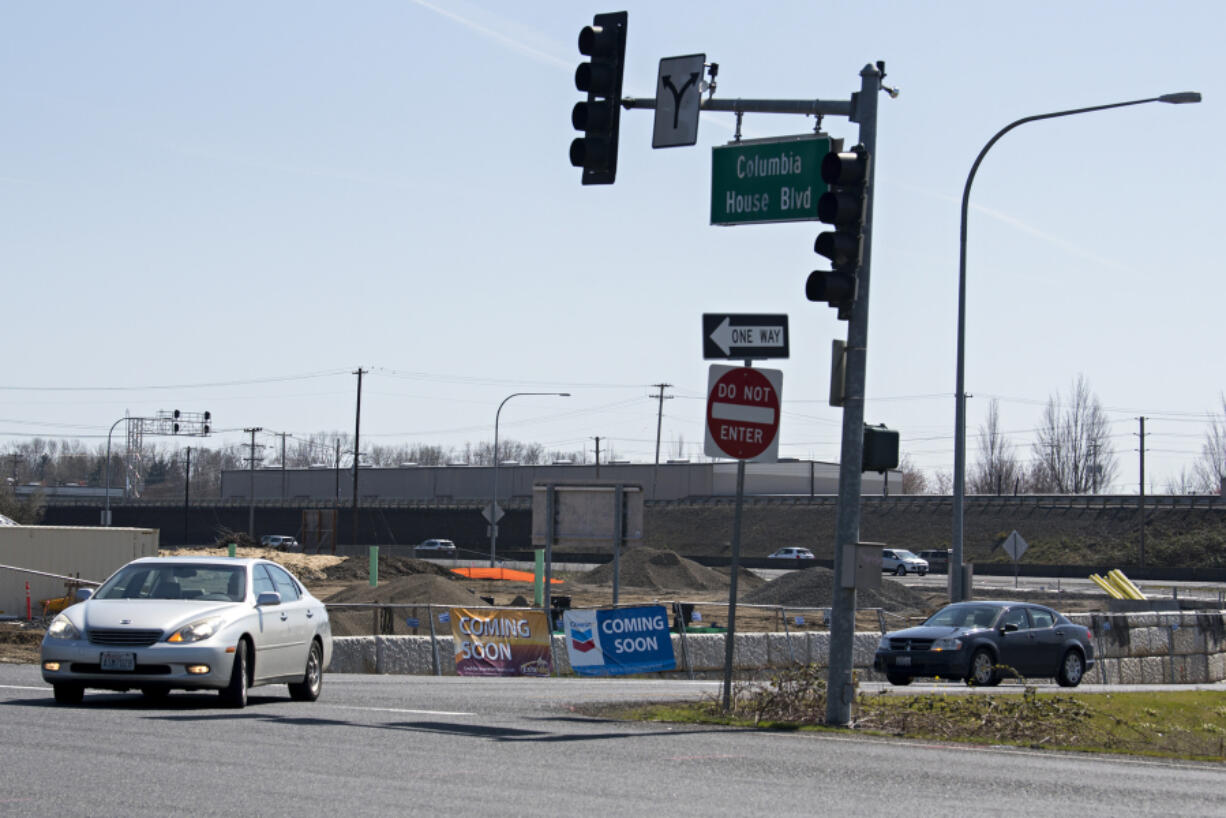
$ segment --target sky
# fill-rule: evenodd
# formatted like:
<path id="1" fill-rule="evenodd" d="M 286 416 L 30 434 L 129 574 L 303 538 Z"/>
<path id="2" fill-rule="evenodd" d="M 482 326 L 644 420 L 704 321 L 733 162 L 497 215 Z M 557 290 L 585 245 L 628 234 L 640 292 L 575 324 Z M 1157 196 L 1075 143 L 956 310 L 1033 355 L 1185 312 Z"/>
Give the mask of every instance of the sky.
<path id="1" fill-rule="evenodd" d="M 1118 468 L 1112 491 L 1139 489 L 1138 418 L 1146 417 L 1146 491 L 1161 491 L 1196 460 L 1211 416 L 1224 410 L 1220 198 L 1226 174 L 1217 139 L 1226 131 L 1226 54 L 1220 46 L 1226 10 L 1219 2 L 805 2 L 602 5 L 583 2 L 221 2 L 11 2 L 0 5 L 0 325 L 7 350 L 0 372 L 0 446 L 37 436 L 99 444 L 117 419 L 172 410 L 213 413 L 214 435 L 165 444 L 219 446 L 245 442 L 244 428 L 262 426 L 261 442 L 355 428 L 356 369 L 362 368 L 361 432 L 364 443 L 453 446 L 511 439 L 571 451 L 648 463 L 656 456 L 657 384 L 665 383 L 660 457 L 702 459 L 708 366 L 701 348 L 702 313 L 787 313 L 791 357 L 760 364 L 783 371 L 779 456 L 838 460 L 842 410 L 828 406 L 830 341 L 847 335 L 834 310 L 803 296 L 821 223 L 710 226 L 711 149 L 733 138 L 733 114 L 703 112 L 696 146 L 652 150 L 652 111 L 623 111 L 616 184 L 584 187 L 568 158 L 579 30 L 601 11 L 629 11 L 624 96 L 653 97 L 659 59 L 698 53 L 719 64 L 716 98 L 849 100 L 864 66 L 882 59 L 898 98 L 879 97 L 865 421 L 900 430 L 902 452 L 930 478 L 953 469 L 959 203 L 974 158 L 996 131 L 1020 117 L 1195 89 L 1201 105 L 1148 104 L 1023 125 L 992 147 L 974 181 L 968 229 L 966 356 L 968 464 L 992 399 L 1020 460 L 1027 461 L 1044 406 L 1083 374 L 1108 415 Z M 745 139 L 811 133 L 813 118 L 746 114 Z M 830 115 L 822 128 L 854 144 L 858 126 Z"/>

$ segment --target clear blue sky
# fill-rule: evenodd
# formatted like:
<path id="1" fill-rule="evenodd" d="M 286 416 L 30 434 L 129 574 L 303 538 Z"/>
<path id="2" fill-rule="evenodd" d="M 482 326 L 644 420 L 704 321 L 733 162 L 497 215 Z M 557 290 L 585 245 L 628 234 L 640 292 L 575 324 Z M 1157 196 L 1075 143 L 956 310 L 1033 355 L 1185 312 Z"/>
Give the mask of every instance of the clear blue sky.
<path id="1" fill-rule="evenodd" d="M 837 460 L 841 413 L 827 405 L 830 341 L 847 326 L 802 293 L 819 224 L 710 227 L 710 148 L 731 139 L 732 115 L 704 113 L 697 147 L 652 151 L 650 111 L 624 112 L 617 184 L 584 188 L 567 158 L 578 30 L 608 4 L 401 1 L 395 2 L 31 2 L 0 5 L 0 235 L 5 362 L 0 380 L 0 443 L 35 436 L 99 440 L 117 418 L 177 408 L 216 415 L 215 444 L 239 442 L 245 425 L 298 434 L 354 428 L 355 368 L 370 368 L 362 398 L 364 439 L 460 446 L 492 439 L 496 407 L 512 391 L 572 391 L 571 399 L 518 397 L 502 410 L 500 436 L 591 453 L 595 435 L 618 457 L 649 462 L 656 434 L 652 383 L 673 383 L 663 422 L 664 454 L 700 457 L 707 368 L 699 345 L 702 312 L 788 312 L 793 335 L 784 373 L 781 456 Z M 1120 469 L 1116 491 L 1137 490 L 1137 416 L 1148 419 L 1148 484 L 1158 488 L 1194 460 L 1225 387 L 1220 202 L 1226 181 L 1219 136 L 1226 131 L 1226 8 L 1215 2 L 704 3 L 630 5 L 625 94 L 651 96 L 659 58 L 701 52 L 720 64 L 717 97 L 848 99 L 865 64 L 882 59 L 901 97 L 880 99 L 866 420 L 901 430 L 903 451 L 930 474 L 952 469 L 959 196 L 974 157 L 996 130 L 1021 116 L 1193 89 L 1205 94 L 1202 105 L 1150 105 L 1026 125 L 994 147 L 975 181 L 970 222 L 967 363 L 969 458 L 990 398 L 999 398 L 1003 427 L 1025 459 L 1044 403 L 1083 372 L 1110 417 Z M 802 117 L 746 116 L 746 137 L 805 133 L 814 123 Z M 830 116 L 825 130 L 855 142 L 856 126 Z"/>

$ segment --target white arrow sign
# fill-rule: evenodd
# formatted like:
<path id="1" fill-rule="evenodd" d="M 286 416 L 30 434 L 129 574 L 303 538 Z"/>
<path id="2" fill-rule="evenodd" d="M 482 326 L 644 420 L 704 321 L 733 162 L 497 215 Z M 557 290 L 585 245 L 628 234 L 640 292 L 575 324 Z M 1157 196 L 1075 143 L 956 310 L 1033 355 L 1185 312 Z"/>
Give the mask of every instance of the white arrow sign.
<path id="1" fill-rule="evenodd" d="M 786 346 L 785 328 L 779 325 L 757 326 L 732 326 L 729 317 L 725 317 L 710 335 L 711 339 L 727 356 L 732 348 L 777 348 Z"/>

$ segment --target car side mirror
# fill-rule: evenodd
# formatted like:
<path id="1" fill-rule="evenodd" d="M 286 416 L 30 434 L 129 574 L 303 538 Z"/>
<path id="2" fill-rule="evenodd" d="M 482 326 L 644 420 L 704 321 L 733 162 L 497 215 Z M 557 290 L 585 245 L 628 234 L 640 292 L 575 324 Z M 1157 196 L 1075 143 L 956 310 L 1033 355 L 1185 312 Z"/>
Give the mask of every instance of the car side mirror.
<path id="1" fill-rule="evenodd" d="M 75 600 L 78 602 L 87 601 L 93 594 L 93 590 L 89 588 L 78 588 L 75 594 Z"/>
<path id="2" fill-rule="evenodd" d="M 1002 625 L 1000 629 L 1001 633 L 1015 632 L 1019 630 L 1019 626 L 1014 623 L 1007 623 L 1009 624 Z"/>
<path id="3" fill-rule="evenodd" d="M 277 592 L 262 592 L 257 596 L 256 607 L 273 606 L 281 605 L 281 595 Z"/>

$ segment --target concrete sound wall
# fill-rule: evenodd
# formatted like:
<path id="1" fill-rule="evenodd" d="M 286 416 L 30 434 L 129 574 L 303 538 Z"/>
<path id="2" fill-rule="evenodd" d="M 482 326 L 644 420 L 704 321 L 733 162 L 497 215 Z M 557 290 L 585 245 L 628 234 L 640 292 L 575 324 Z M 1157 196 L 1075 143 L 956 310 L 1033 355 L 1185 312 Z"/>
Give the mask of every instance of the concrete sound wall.
<path id="1" fill-rule="evenodd" d="M 1105 614 L 1072 614 L 1070 620 L 1093 630 L 1098 663 L 1085 675 L 1086 684 L 1212 683 L 1226 679 L 1226 611 Z M 435 650 L 428 636 L 335 637 L 330 671 L 344 673 L 433 674 Z M 794 634 L 774 633 L 736 634 L 733 663 L 738 671 L 758 671 L 810 663 L 824 664 L 829 660 L 829 632 L 803 632 Z M 698 677 L 709 677 L 723 670 L 725 643 L 723 634 L 695 634 L 684 637 L 671 635 L 679 674 L 691 669 Z M 870 669 L 881 633 L 861 632 L 854 634 L 853 663 L 860 680 L 883 681 L 885 677 Z M 452 637 L 440 636 L 436 640 L 441 675 L 455 675 Z M 553 636 L 555 673 L 571 673 L 564 636 Z"/>

